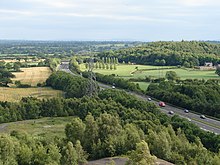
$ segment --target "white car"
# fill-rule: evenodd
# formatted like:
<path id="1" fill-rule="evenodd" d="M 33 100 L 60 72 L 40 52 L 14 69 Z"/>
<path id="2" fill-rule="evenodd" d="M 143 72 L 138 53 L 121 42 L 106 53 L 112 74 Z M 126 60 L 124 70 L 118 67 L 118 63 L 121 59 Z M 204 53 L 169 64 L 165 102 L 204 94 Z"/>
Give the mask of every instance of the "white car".
<path id="1" fill-rule="evenodd" d="M 148 100 L 149 101 L 153 100 L 149 97 Z"/>
<path id="2" fill-rule="evenodd" d="M 189 113 L 189 110 L 185 109 L 184 111 L 185 113 Z"/>
<path id="3" fill-rule="evenodd" d="M 113 84 L 112 89 L 115 89 L 115 86 Z"/>
<path id="4" fill-rule="evenodd" d="M 172 111 L 167 112 L 171 115 L 173 115 L 175 113 Z"/>
<path id="5" fill-rule="evenodd" d="M 206 119 L 205 115 L 200 115 L 201 120 L 202 119 Z"/>

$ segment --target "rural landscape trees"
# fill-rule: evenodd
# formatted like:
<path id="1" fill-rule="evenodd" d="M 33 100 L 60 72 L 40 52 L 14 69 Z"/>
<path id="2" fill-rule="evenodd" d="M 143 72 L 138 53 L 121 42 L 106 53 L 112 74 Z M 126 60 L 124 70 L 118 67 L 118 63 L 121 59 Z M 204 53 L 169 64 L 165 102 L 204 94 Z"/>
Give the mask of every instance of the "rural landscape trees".
<path id="1" fill-rule="evenodd" d="M 220 161 L 220 135 L 205 131 L 187 120 L 176 115 L 168 116 L 160 111 L 153 101 L 148 102 L 129 94 L 135 92 L 143 95 L 147 94 L 160 100 L 200 113 L 219 118 L 220 89 L 218 79 L 183 79 L 181 74 L 176 72 L 174 68 L 187 67 L 192 67 L 203 64 L 208 61 L 217 64 L 219 60 L 219 45 L 200 42 L 165 42 L 145 43 L 140 46 L 123 49 L 116 46 L 114 50 L 107 51 L 112 46 L 90 43 L 90 47 L 83 43 L 77 48 L 78 43 L 68 42 L 63 43 L 57 42 L 44 44 L 36 42 L 27 43 L 27 50 L 17 43 L 14 48 L 8 49 L 6 45 L 0 46 L 3 53 L 18 53 L 20 48 L 20 53 L 37 54 L 45 60 L 38 59 L 37 63 L 28 65 L 28 57 L 23 58 L 25 62 L 20 62 L 16 64 L 4 62 L 0 63 L 0 80 L 10 80 L 13 76 L 12 71 L 20 71 L 21 67 L 28 67 L 33 65 L 50 67 L 50 75 L 45 82 L 38 83 L 39 93 L 42 88 L 49 88 L 63 91 L 63 95 L 55 98 L 45 98 L 43 93 L 41 99 L 34 97 L 25 97 L 14 102 L 0 101 L 0 123 L 4 124 L 0 127 L 4 129 L 8 122 L 19 122 L 23 120 L 29 120 L 34 127 L 39 123 L 39 119 L 49 118 L 53 121 L 37 129 L 53 129 L 57 136 L 50 135 L 46 132 L 28 134 L 22 131 L 12 131 L 8 133 L 0 133 L 0 164 L 43 164 L 52 164 L 57 165 L 61 164 L 74 165 L 82 164 L 94 159 L 125 155 L 128 160 L 127 164 L 154 164 L 157 158 L 163 159 L 176 164 L 197 164 L 218 165 Z M 81 71 L 81 64 L 88 68 L 89 54 L 94 58 L 94 69 L 113 73 L 121 67 L 119 61 L 124 66 L 132 68 L 128 75 L 120 76 L 113 74 L 107 75 L 96 73 L 96 81 L 116 87 L 112 89 L 98 89 L 92 97 L 88 96 L 89 78 L 89 73 Z M 129 76 L 135 80 L 144 80 L 138 77 L 132 77 L 136 72 L 145 76 L 144 81 L 150 84 L 145 92 L 140 86 L 132 82 Z M 70 69 L 75 74 L 58 71 L 61 61 L 70 61 Z M 62 127 L 61 133 L 54 128 L 55 118 L 63 117 L 67 124 Z M 146 76 L 145 72 L 156 71 L 159 78 Z M 163 66 L 159 72 L 160 67 L 153 66 L 142 68 L 142 65 L 134 64 L 150 64 Z M 20 88 L 22 83 L 16 80 L 16 88 Z M 82 50 L 87 50 L 90 48 L 94 50 L 91 54 Z M 8 85 L 6 81 L 2 81 L 3 87 Z M 30 48 L 37 45 L 35 49 Z M 160 77 L 162 71 L 164 76 Z M 194 68 L 189 70 L 193 72 Z M 218 67 L 216 73 L 218 74 Z"/>

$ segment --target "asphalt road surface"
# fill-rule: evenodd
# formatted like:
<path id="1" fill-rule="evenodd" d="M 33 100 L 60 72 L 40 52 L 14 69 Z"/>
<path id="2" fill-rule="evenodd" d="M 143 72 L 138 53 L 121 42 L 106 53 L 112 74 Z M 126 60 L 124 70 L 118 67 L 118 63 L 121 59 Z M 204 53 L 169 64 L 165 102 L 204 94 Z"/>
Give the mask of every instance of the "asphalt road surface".
<path id="1" fill-rule="evenodd" d="M 173 106 L 169 105 L 164 106 L 166 107 L 160 107 L 160 110 L 164 113 L 171 116 L 171 114 L 168 113 L 171 111 L 175 112 L 174 113 L 173 115 L 176 114 L 183 118 L 185 118 L 199 126 L 203 130 L 212 132 L 216 134 L 220 134 L 220 121 L 216 120 L 206 117 L 206 119 L 204 119 L 200 118 L 200 115 L 192 113 L 191 113 L 189 109 L 189 113 L 185 113 L 183 109 L 177 108 Z M 64 71 L 71 74 L 76 76 L 76 74 L 72 73 L 69 69 L 69 63 L 67 62 L 63 63 L 59 66 L 59 70 Z M 149 96 L 142 95 L 132 92 L 127 92 L 129 93 L 136 96 L 137 97 L 145 100 L 148 101 Z M 111 88 L 111 86 L 100 83 L 97 84 L 101 87 L 99 88 Z M 154 100 L 149 101 L 152 102 L 157 105 L 158 105 L 159 108 L 159 102 Z M 117 86 L 116 87 L 117 89 Z"/>

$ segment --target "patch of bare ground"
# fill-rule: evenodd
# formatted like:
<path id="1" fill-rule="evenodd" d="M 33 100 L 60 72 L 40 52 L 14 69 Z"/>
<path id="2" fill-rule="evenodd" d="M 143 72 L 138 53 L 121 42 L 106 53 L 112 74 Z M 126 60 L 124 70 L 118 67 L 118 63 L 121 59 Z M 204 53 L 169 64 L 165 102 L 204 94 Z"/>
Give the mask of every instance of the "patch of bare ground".
<path id="1" fill-rule="evenodd" d="M 110 165 L 110 163 L 114 161 L 115 165 L 125 165 L 128 160 L 128 158 L 118 157 L 113 157 L 109 158 L 105 158 L 97 160 L 91 161 L 90 161 L 85 165 Z M 157 165 L 175 165 L 173 164 L 168 162 L 160 159 L 157 159 L 156 163 L 154 164 Z"/>

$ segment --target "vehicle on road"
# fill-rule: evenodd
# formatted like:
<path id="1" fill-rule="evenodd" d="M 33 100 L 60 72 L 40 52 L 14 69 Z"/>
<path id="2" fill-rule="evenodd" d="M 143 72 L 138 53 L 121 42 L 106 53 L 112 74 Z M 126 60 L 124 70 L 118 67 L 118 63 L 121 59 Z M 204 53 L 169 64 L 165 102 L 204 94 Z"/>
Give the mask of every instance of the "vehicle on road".
<path id="1" fill-rule="evenodd" d="M 185 109 L 184 111 L 185 113 L 189 113 L 189 110 Z"/>
<path id="2" fill-rule="evenodd" d="M 164 102 L 160 101 L 162 102 L 159 102 L 159 106 L 161 107 L 165 107 L 166 106 Z"/>
<path id="3" fill-rule="evenodd" d="M 205 115 L 200 115 L 201 120 L 202 119 L 206 119 Z"/>
<path id="4" fill-rule="evenodd" d="M 112 89 L 115 89 L 115 86 L 113 84 Z"/>
<path id="5" fill-rule="evenodd" d="M 169 111 L 168 114 L 173 115 L 175 113 L 173 111 Z"/>
<path id="6" fill-rule="evenodd" d="M 148 100 L 149 101 L 153 100 L 149 97 Z"/>

